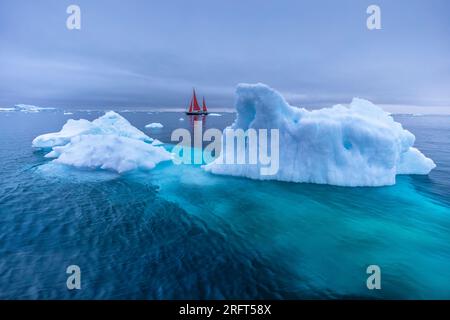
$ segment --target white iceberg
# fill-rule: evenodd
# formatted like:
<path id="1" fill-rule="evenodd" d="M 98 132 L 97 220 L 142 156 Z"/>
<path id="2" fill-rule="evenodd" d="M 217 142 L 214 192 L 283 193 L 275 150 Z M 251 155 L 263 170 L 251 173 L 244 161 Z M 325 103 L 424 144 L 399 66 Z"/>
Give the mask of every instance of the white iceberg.
<path id="1" fill-rule="evenodd" d="M 69 119 L 63 127 L 61 131 L 54 133 L 43 134 L 35 138 L 32 143 L 33 147 L 42 148 L 50 148 L 67 144 L 73 137 L 85 134 L 102 135 L 110 134 L 148 142 L 152 142 L 154 140 L 133 126 L 124 118 L 115 112 L 109 111 L 99 118 L 93 121 L 92 122 L 84 119 L 77 120 Z"/>
<path id="2" fill-rule="evenodd" d="M 46 110 L 54 110 L 55 108 L 44 107 L 40 107 L 33 105 L 22 104 L 18 104 L 14 106 L 15 110 L 18 111 L 29 113 L 35 113 Z"/>
<path id="3" fill-rule="evenodd" d="M 260 164 L 222 164 L 218 159 L 204 166 L 205 171 L 217 174 L 240 176 L 256 179 L 269 179 L 294 182 L 301 182 L 350 186 L 379 186 L 395 184 L 396 174 L 428 174 L 435 166 L 434 162 L 414 147 L 415 136 L 406 130 L 387 113 L 367 100 L 354 98 L 349 106 L 340 105 L 313 111 L 290 106 L 278 92 L 263 84 L 240 84 L 237 88 L 237 96 L 236 105 L 237 117 L 230 129 L 279 129 L 279 170 L 273 175 L 260 175 Z M 222 144 L 221 159 L 227 150 Z"/>
<path id="4" fill-rule="evenodd" d="M 41 111 L 50 110 L 55 110 L 55 108 L 45 107 L 40 107 L 33 105 L 22 104 L 18 104 L 11 107 L 2 107 L 0 108 L 0 112 L 15 112 L 36 113 Z"/>
<path id="5" fill-rule="evenodd" d="M 163 128 L 163 125 L 160 123 L 151 123 L 149 124 L 148 124 L 144 127 L 146 128 L 155 129 L 159 128 Z"/>
<path id="6" fill-rule="evenodd" d="M 218 116 L 216 117 L 223 116 L 221 114 L 217 113 L 210 113 L 207 115 L 212 116 Z"/>
<path id="7" fill-rule="evenodd" d="M 4 107 L 0 107 L 0 112 L 11 112 L 17 110 L 14 108 Z"/>
<path id="8" fill-rule="evenodd" d="M 73 115 L 73 112 L 65 112 L 62 114 L 67 115 Z"/>
<path id="9" fill-rule="evenodd" d="M 36 137 L 33 141 L 33 146 L 40 148 L 53 148 L 45 157 L 54 158 L 53 162 L 72 166 L 80 168 L 101 169 L 111 170 L 121 173 L 136 169 L 148 170 L 154 168 L 159 162 L 171 160 L 172 155 L 162 147 L 157 146 L 160 141 L 155 141 L 133 126 L 125 119 L 117 113 L 111 111 L 91 122 L 83 119 L 77 120 L 69 119 L 60 132 L 46 134 Z"/>
<path id="10" fill-rule="evenodd" d="M 150 143 L 154 146 L 160 146 L 164 144 L 164 143 L 157 139 L 154 139 L 152 143 Z"/>
<path id="11" fill-rule="evenodd" d="M 137 169 L 149 170 L 154 168 L 159 162 L 171 160 L 171 154 L 161 147 L 156 147 L 143 141 L 115 135 L 81 135 L 73 138 L 67 145 L 55 147 L 46 157 L 56 158 L 53 162 L 81 168 L 100 169 L 112 170 L 121 173 Z"/>

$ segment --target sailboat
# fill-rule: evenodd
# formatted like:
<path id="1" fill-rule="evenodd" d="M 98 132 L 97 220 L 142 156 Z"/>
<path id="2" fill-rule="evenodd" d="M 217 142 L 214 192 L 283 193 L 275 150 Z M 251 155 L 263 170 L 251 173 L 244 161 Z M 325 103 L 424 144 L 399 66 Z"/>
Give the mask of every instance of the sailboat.
<path id="1" fill-rule="evenodd" d="M 193 95 L 190 102 L 188 109 L 186 112 L 187 115 L 204 115 L 208 114 L 207 106 L 206 105 L 205 99 L 203 96 L 202 107 L 201 109 L 200 107 L 197 100 L 195 89 L 193 89 Z"/>

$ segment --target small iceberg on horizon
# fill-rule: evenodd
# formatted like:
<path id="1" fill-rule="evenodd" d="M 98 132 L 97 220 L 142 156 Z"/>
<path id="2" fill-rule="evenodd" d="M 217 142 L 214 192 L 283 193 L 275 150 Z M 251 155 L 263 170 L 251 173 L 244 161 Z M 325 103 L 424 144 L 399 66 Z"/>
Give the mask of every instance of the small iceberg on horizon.
<path id="1" fill-rule="evenodd" d="M 255 179 L 324 184 L 343 186 L 375 186 L 394 185 L 396 174 L 428 174 L 436 165 L 432 160 L 424 156 L 418 149 L 414 148 L 415 136 L 406 130 L 387 113 L 367 100 L 356 98 L 348 106 L 340 105 L 311 111 L 289 105 L 279 92 L 263 84 L 239 84 L 236 91 L 236 106 L 237 116 L 235 122 L 228 128 L 246 130 L 251 129 L 279 129 L 279 170 L 273 175 L 261 175 L 260 164 L 225 164 L 222 159 L 235 156 L 227 154 L 228 149 L 222 144 L 220 157 L 202 167 L 207 171 L 215 174 L 239 176 Z"/>
<path id="2" fill-rule="evenodd" d="M 0 112 L 9 112 L 16 111 L 16 110 L 15 108 L 5 107 L 0 107 Z"/>
<path id="3" fill-rule="evenodd" d="M 0 112 L 16 112 L 33 113 L 37 113 L 41 111 L 54 110 L 57 108 L 44 107 L 40 107 L 33 105 L 21 104 L 17 104 L 12 107 L 0 107 Z"/>
<path id="4" fill-rule="evenodd" d="M 41 111 L 50 110 L 55 110 L 55 108 L 45 107 L 40 107 L 33 105 L 21 104 L 17 104 L 14 106 L 14 110 L 28 113 L 36 113 Z"/>
<path id="5" fill-rule="evenodd" d="M 45 157 L 54 158 L 53 162 L 81 168 L 112 170 L 121 173 L 137 169 L 149 170 L 154 168 L 158 163 L 172 159 L 172 154 L 162 147 L 160 141 L 152 139 L 133 126 L 124 118 L 112 110 L 92 122 L 84 119 L 77 120 L 69 119 L 59 132 L 40 135 L 33 140 L 32 147 L 51 150 Z"/>
<path id="6" fill-rule="evenodd" d="M 159 123 L 151 123 L 146 125 L 145 124 L 145 128 L 154 129 L 163 128 L 163 124 Z"/>

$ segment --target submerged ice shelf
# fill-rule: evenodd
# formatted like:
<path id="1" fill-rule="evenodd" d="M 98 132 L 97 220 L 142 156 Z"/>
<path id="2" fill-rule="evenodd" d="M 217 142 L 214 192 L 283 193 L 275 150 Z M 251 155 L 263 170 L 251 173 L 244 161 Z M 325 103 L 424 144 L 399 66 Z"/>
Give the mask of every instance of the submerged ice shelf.
<path id="1" fill-rule="evenodd" d="M 395 184 L 396 174 L 428 174 L 435 166 L 434 162 L 414 147 L 415 136 L 406 130 L 387 113 L 367 100 L 354 98 L 349 106 L 339 105 L 329 108 L 311 111 L 301 108 L 290 106 L 278 92 L 263 84 L 240 84 L 237 89 L 236 111 L 238 116 L 230 129 L 279 129 L 279 163 L 279 171 L 274 175 L 260 175 L 260 164 L 222 164 L 217 160 L 203 167 L 206 171 L 216 174 L 239 176 L 256 179 L 302 182 L 348 186 L 379 186 Z M 227 148 L 222 145 L 221 155 L 226 157 Z"/>

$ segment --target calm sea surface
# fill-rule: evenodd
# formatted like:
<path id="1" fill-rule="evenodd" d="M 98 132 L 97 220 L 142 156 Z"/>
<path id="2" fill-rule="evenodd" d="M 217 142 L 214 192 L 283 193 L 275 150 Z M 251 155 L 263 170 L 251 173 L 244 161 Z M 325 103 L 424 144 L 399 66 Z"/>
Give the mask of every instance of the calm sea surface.
<path id="1" fill-rule="evenodd" d="M 39 134 L 58 131 L 68 118 L 96 119 L 101 112 L 77 112 L 65 116 L 61 110 L 35 113 L 0 112 L 0 299 L 243 299 L 352 298 L 356 297 L 410 299 L 450 298 L 450 116 L 396 116 L 396 120 L 416 135 L 416 146 L 438 165 L 428 176 L 398 176 L 396 186 L 373 188 L 349 188 L 321 185 L 260 181 L 212 175 L 204 172 L 197 166 L 176 166 L 166 163 L 149 172 L 136 172 L 124 175 L 98 171 L 80 170 L 52 165 L 42 152 L 31 149 L 31 141 Z M 168 144 L 172 130 L 180 127 L 191 128 L 191 120 L 181 113 L 122 112 L 135 127 Z M 369 291 L 366 286 L 366 267 L 373 264 L 379 265 L 382 272 L 382 290 Z M 81 290 L 68 291 L 66 287 L 66 267 L 75 264 L 81 267 Z M 225 113 L 220 117 L 207 116 L 205 126 L 222 129 L 234 120 L 235 114 Z M 143 127 L 150 122 L 162 122 L 165 128 L 150 132 Z"/>

